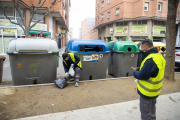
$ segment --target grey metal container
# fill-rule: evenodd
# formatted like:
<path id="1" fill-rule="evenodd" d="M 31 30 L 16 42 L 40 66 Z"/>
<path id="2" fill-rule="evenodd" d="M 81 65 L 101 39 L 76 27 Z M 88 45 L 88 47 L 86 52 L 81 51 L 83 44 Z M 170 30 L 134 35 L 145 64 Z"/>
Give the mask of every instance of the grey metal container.
<path id="1" fill-rule="evenodd" d="M 106 78 L 106 73 L 108 65 L 108 60 L 109 50 L 107 45 L 104 41 L 98 40 L 71 40 L 67 45 L 67 52 L 72 52 L 79 56 L 82 63 L 82 69 L 80 72 L 80 80 L 87 80 L 102 79 Z"/>
<path id="2" fill-rule="evenodd" d="M 3 70 L 3 65 L 6 58 L 7 57 L 1 56 L 0 57 L 0 83 L 2 83 Z"/>
<path id="3" fill-rule="evenodd" d="M 75 53 L 81 58 L 79 59 L 83 60 L 84 59 L 84 55 L 97 55 L 98 57 L 98 62 L 84 62 L 82 61 L 82 67 L 83 65 L 82 71 L 80 73 L 80 80 L 87 80 L 102 79 L 106 78 L 106 73 L 108 65 L 108 57 L 109 53 L 93 54 L 85 54 Z"/>
<path id="4" fill-rule="evenodd" d="M 112 64 L 113 66 L 112 60 L 113 62 L 112 54 L 109 54 L 108 57 L 108 73 L 109 75 L 113 75 L 113 71 L 112 68 L 113 70 Z"/>
<path id="5" fill-rule="evenodd" d="M 109 57 L 108 66 L 108 74 L 112 75 L 116 77 L 124 77 L 133 76 L 133 72 L 134 72 L 131 67 L 136 67 L 137 65 L 138 55 L 139 51 L 137 46 L 134 42 L 130 41 L 111 41 L 113 42 L 109 42 L 108 45 L 109 48 L 111 53 L 110 53 Z"/>
<path id="6" fill-rule="evenodd" d="M 132 67 L 136 67 L 137 65 L 138 53 L 121 53 L 115 52 L 114 54 L 113 52 L 112 59 L 113 59 L 112 64 L 112 72 L 113 76 L 118 77 L 124 77 L 133 76 L 133 72 L 134 72 L 131 67 L 132 65 Z"/>
<path id="7" fill-rule="evenodd" d="M 15 39 L 11 40 L 8 49 L 7 53 L 9 56 L 11 70 L 13 83 L 15 85 L 23 85 L 36 84 L 51 83 L 56 79 L 57 69 L 57 68 L 59 64 L 59 52 L 56 40 L 46 39 L 41 39 L 21 38 L 17 38 L 19 39 Z"/>

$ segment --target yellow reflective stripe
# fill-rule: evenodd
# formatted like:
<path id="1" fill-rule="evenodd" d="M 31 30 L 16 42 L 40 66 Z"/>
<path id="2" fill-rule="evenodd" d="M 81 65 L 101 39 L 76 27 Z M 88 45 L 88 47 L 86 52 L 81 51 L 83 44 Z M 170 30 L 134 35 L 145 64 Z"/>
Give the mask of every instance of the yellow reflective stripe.
<path id="1" fill-rule="evenodd" d="M 166 62 L 163 56 L 159 53 L 152 53 L 146 57 L 142 62 L 140 67 L 140 71 L 144 65 L 144 64 L 148 59 L 152 58 L 153 60 L 157 65 L 157 66 L 161 71 L 161 69 L 165 69 Z M 161 60 L 161 61 L 158 60 L 162 59 Z"/>
<path id="2" fill-rule="evenodd" d="M 67 65 L 66 61 L 64 60 L 63 60 L 66 65 Z"/>
<path id="3" fill-rule="evenodd" d="M 154 85 L 157 84 L 161 83 L 163 80 L 162 78 L 160 81 L 157 81 L 155 82 L 151 80 L 147 80 L 147 82 Z"/>
<path id="4" fill-rule="evenodd" d="M 153 84 L 146 82 L 148 81 L 142 80 L 138 80 L 140 84 L 144 85 L 146 88 L 151 89 L 157 89 L 161 87 L 163 83 L 164 82 L 162 82 L 158 84 Z"/>
<path id="5" fill-rule="evenodd" d="M 79 63 L 77 64 L 81 69 L 82 67 L 81 61 L 80 60 Z"/>
<path id="6" fill-rule="evenodd" d="M 70 56 L 73 62 L 75 62 L 76 61 L 74 55 L 74 53 L 68 53 Z M 77 64 L 81 69 L 82 67 L 81 61 L 80 60 L 79 63 Z"/>
<path id="7" fill-rule="evenodd" d="M 75 58 L 73 53 L 69 53 L 70 56 L 73 62 L 75 62 Z"/>
<path id="8" fill-rule="evenodd" d="M 139 86 L 145 90 L 149 92 L 157 92 L 161 90 L 162 86 L 160 88 L 156 89 L 149 89 L 143 85 L 138 81 Z"/>
<path id="9" fill-rule="evenodd" d="M 161 88 L 159 91 L 155 92 L 150 92 L 145 89 L 142 88 L 138 83 L 137 81 L 137 87 L 141 94 L 142 94 L 149 97 L 153 97 L 159 95 L 161 91 Z M 144 85 L 143 84 L 143 86 L 144 86 Z"/>

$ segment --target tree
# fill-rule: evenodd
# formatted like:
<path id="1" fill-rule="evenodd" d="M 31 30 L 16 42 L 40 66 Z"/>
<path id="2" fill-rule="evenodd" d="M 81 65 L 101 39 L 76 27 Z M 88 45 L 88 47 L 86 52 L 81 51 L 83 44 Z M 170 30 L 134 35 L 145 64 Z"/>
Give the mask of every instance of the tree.
<path id="1" fill-rule="evenodd" d="M 50 15 L 53 11 L 54 13 L 55 8 L 54 10 L 51 10 L 53 6 L 62 1 L 60 0 L 55 0 L 51 3 L 50 7 L 49 7 L 44 15 L 38 20 L 33 24 L 31 26 L 32 19 L 34 15 L 37 11 L 39 9 L 43 6 L 46 1 L 47 0 L 44 0 L 42 3 L 42 0 L 39 0 L 37 6 L 34 6 L 33 2 L 32 4 L 32 8 L 29 8 L 32 12 L 28 25 L 26 25 L 24 20 L 23 19 L 22 15 L 20 11 L 19 2 L 19 0 L 12 0 L 13 5 L 19 14 L 20 17 L 23 24 L 23 27 L 22 25 L 12 21 L 6 14 L 6 13 L 2 5 L 2 0 L 0 0 L 0 5 L 1 9 L 0 9 L 4 14 L 4 15 L 10 22 L 19 26 L 23 29 L 26 39 L 29 35 L 29 32 L 33 26 L 34 26 L 39 22 L 47 15 Z"/>
<path id="2" fill-rule="evenodd" d="M 175 59 L 175 50 L 176 34 L 176 19 L 177 9 L 179 1 L 180 0 L 168 0 L 168 13 L 167 18 L 166 35 L 166 64 L 165 75 L 165 79 L 172 81 L 175 81 L 174 76 Z"/>

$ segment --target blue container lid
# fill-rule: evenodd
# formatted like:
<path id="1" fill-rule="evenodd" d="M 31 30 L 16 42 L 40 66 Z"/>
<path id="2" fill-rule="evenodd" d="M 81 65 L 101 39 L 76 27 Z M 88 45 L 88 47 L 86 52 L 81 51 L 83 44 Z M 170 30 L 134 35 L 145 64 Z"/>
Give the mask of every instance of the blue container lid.
<path id="1" fill-rule="evenodd" d="M 70 52 L 85 53 L 105 53 L 109 52 L 109 49 L 107 45 L 104 41 L 100 40 L 89 40 L 78 39 L 74 40 L 68 41 L 68 43 L 66 47 L 68 47 L 68 51 Z"/>

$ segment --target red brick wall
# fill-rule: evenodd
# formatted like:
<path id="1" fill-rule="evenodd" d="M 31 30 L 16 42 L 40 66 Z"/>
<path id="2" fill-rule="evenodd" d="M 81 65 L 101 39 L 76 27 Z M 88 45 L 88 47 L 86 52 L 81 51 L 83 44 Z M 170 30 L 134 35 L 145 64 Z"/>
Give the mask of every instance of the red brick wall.
<path id="1" fill-rule="evenodd" d="M 83 36 L 82 40 L 83 39 L 90 40 L 98 40 L 98 30 L 97 29 L 93 29 L 95 30 L 91 30 L 90 33 L 89 31 L 87 35 Z"/>
<path id="2" fill-rule="evenodd" d="M 96 14 L 95 18 L 96 18 L 95 22 L 95 26 L 98 26 L 105 23 L 111 22 L 116 20 L 127 19 L 127 18 L 131 19 L 143 16 L 152 17 L 154 16 L 167 17 L 168 1 L 169 0 L 145 0 L 111 0 L 111 2 L 112 3 L 108 4 L 108 0 L 104 0 L 104 7 L 102 7 L 102 1 L 100 0 L 96 0 Z M 148 11 L 144 11 L 144 6 L 145 2 L 149 2 L 149 9 Z M 158 3 L 161 2 L 162 2 L 162 11 L 158 11 Z M 119 7 L 120 11 L 119 15 L 116 15 L 116 8 Z M 104 17 L 102 21 L 100 16 L 102 13 Z M 108 13 L 110 10 L 110 18 L 108 18 Z M 99 16 L 99 20 L 98 18 Z"/>

